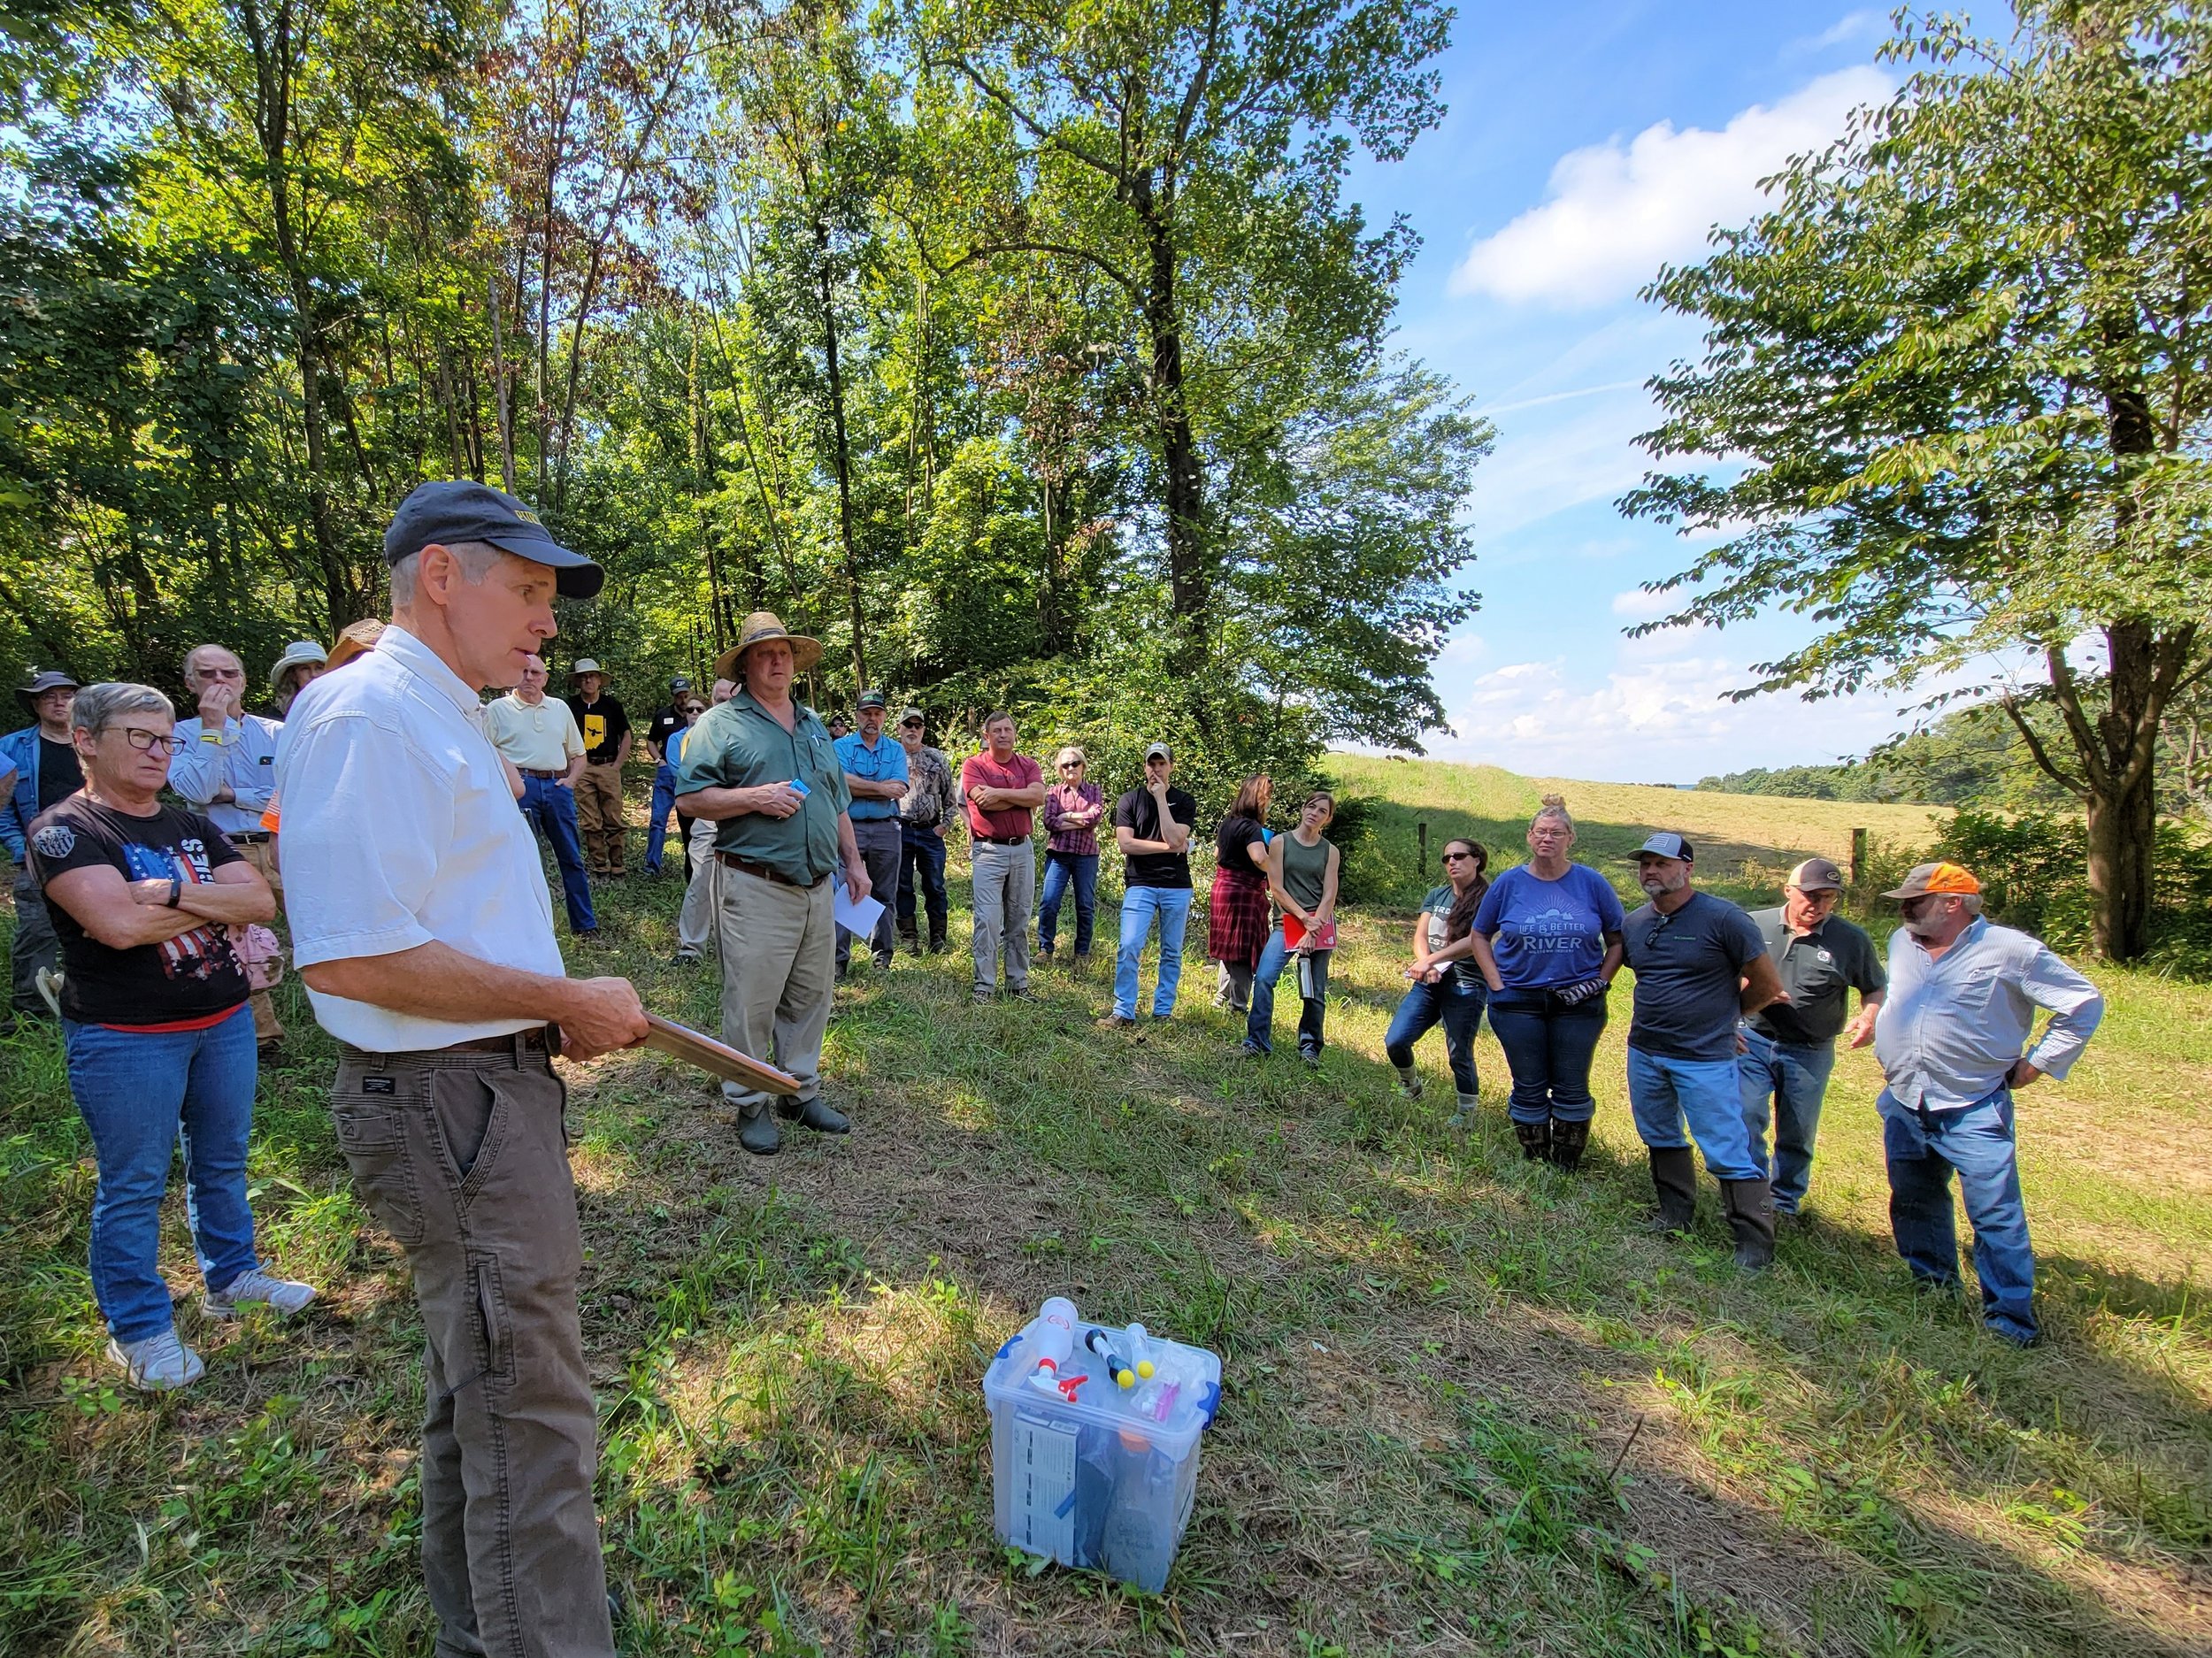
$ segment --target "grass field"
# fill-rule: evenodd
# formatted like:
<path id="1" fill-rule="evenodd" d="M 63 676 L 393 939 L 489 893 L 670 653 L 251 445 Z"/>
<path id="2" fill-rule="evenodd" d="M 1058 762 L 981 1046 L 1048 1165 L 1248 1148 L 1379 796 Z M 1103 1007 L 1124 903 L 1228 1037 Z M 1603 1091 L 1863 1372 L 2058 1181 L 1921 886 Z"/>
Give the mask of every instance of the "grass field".
<path id="1" fill-rule="evenodd" d="M 2212 991 L 2098 969 L 2113 1011 L 2074 1076 L 2022 1096 L 2022 1156 L 2051 1339 L 2024 1354 L 1987 1339 L 1961 1306 L 1914 1294 L 1888 1247 L 1869 1056 L 1847 1055 L 1832 1093 L 1807 1230 L 1788 1233 L 1766 1278 L 1738 1278 L 1709 1187 L 1694 1241 L 1657 1241 L 1636 1228 L 1649 1189 L 1620 1086 L 1626 986 L 1598 1064 L 1599 1134 L 1578 1178 L 1521 1163 L 1500 1110 L 1506 1073 L 1486 1029 L 1479 1043 L 1486 1109 L 1474 1132 L 1453 1135 L 1439 1039 L 1424 1045 L 1428 1102 L 1397 1100 L 1381 1054 L 1406 917 L 1379 910 L 1348 918 L 1323 1067 L 1239 1061 L 1195 960 L 1174 1022 L 1101 1033 L 1102 985 L 1043 973 L 1040 1003 L 970 1008 L 964 953 L 860 974 L 841 993 L 826 1073 L 856 1132 L 754 1161 L 702 1079 L 638 1054 L 570 1072 L 588 1262 L 584 1320 L 603 1422 L 600 1493 L 610 1566 L 633 1611 L 621 1646 L 634 1654 L 2184 1654 L 2212 1652 Z M 414 1562 L 419 1334 L 400 1255 L 348 1194 L 324 1107 L 331 1051 L 288 986 L 294 1042 L 263 1085 L 252 1171 L 266 1249 L 327 1295 L 299 1324 L 209 1329 L 185 1299 L 179 1321 L 211 1368 L 188 1394 L 150 1402 L 116 1391 L 83 1267 L 92 1166 L 50 1032 L 0 1041 L 0 1645 L 12 1654 L 427 1654 L 430 1630 Z M 998 1343 L 1052 1293 L 1220 1351 L 1227 1378 L 1190 1529 L 1166 1595 L 1150 1598 L 1007 1554 L 993 1542 L 982 1369 Z M 1770 870 L 1863 824 L 1902 842 L 1911 813 L 1571 783 L 1589 853 L 1672 825 Z M 1511 845 L 1540 786 L 1493 771 L 1348 760 L 1346 782 L 1392 794 L 1386 820 Z M 710 1021 L 712 973 L 669 966 L 677 886 L 631 880 L 604 905 L 612 948 L 578 965 L 631 974 L 657 1010 Z M 179 1197 L 164 1252 L 173 1285 L 193 1284 Z"/>

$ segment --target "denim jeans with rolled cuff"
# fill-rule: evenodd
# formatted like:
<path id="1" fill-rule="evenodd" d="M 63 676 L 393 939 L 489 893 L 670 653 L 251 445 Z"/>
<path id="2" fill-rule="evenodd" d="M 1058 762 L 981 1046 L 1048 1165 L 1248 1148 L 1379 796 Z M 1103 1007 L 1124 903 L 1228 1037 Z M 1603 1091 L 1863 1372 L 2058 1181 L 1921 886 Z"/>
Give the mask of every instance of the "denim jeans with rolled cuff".
<path id="1" fill-rule="evenodd" d="M 1607 1000 L 1601 994 L 1571 1007 L 1548 989 L 1509 987 L 1490 996 L 1488 1009 L 1492 1029 L 1505 1054 L 1512 1080 L 1508 1116 L 1516 1123 L 1534 1124 L 1554 1119 L 1570 1123 L 1588 1122 L 1595 1113 L 1588 1080 L 1594 1052 L 1608 1019 Z"/>
<path id="2" fill-rule="evenodd" d="M 1448 969 L 1436 984 L 1416 982 L 1410 986 L 1396 1010 L 1385 1039 L 1386 1055 L 1394 1066 L 1408 1070 L 1414 1064 L 1415 1045 L 1425 1032 L 1441 1022 L 1444 1028 L 1448 1057 L 1456 1092 L 1471 1099 L 1479 1093 L 1479 1077 L 1472 1048 L 1488 998 L 1487 987 L 1479 979 L 1468 979 Z"/>

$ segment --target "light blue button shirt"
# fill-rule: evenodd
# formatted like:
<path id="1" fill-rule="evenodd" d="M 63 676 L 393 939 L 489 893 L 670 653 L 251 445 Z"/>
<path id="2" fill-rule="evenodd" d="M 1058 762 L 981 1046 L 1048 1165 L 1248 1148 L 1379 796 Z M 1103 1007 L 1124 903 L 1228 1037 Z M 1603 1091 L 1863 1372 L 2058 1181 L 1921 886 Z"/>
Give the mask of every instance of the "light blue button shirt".
<path id="1" fill-rule="evenodd" d="M 1978 917 L 1939 958 L 1903 927 L 1893 933 L 1888 948 L 1889 993 L 1878 1013 L 1874 1046 L 1892 1096 L 1909 1108 L 1943 1110 L 1963 1109 L 1994 1094 L 2019 1057 L 2054 1078 L 2064 1078 L 2101 1019 L 2104 1000 L 2092 983 L 2032 936 Z M 2053 1013 L 2039 1042 L 2029 1048 L 2038 1007 Z"/>
<path id="2" fill-rule="evenodd" d="M 219 733 L 207 733 L 201 719 L 194 718 L 177 722 L 173 733 L 179 745 L 171 761 L 169 787 L 227 833 L 261 832 L 261 817 L 269 802 L 274 778 L 274 760 L 281 724 L 258 715 L 227 719 Z M 221 802 L 212 800 L 218 787 L 226 784 L 232 789 L 233 802 Z"/>
<path id="3" fill-rule="evenodd" d="M 841 766 L 850 780 L 910 782 L 908 759 L 902 745 L 887 733 L 880 734 L 872 747 L 857 731 L 836 740 L 835 746 Z M 862 798 L 856 794 L 848 810 L 852 821 L 887 820 L 899 817 L 899 802 L 877 798 Z"/>

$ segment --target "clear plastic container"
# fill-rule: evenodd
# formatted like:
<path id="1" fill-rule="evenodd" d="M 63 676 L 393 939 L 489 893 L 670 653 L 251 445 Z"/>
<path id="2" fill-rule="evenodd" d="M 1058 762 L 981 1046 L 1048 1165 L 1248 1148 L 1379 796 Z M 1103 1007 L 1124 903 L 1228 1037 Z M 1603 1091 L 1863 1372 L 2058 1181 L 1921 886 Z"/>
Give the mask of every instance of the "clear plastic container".
<path id="1" fill-rule="evenodd" d="M 1085 1347 L 1091 1332 L 1102 1330 L 1117 1354 L 1136 1362 L 1124 1330 L 1083 1322 L 1076 1326 L 1076 1351 L 1069 1362 L 1035 1383 L 1042 1321 L 1035 1320 L 998 1349 L 982 1384 L 993 1422 L 995 1531 L 1001 1542 L 1079 1568 L 1095 1569 L 1154 1593 L 1162 1592 L 1193 1508 L 1202 1434 L 1218 1408 L 1221 1365 L 1215 1354 L 1151 1335 L 1141 1349 L 1155 1366 L 1155 1376 L 1127 1390 L 1118 1386 L 1105 1359 Z M 1062 1386 L 1078 1377 L 1089 1378 L 1071 1389 Z"/>

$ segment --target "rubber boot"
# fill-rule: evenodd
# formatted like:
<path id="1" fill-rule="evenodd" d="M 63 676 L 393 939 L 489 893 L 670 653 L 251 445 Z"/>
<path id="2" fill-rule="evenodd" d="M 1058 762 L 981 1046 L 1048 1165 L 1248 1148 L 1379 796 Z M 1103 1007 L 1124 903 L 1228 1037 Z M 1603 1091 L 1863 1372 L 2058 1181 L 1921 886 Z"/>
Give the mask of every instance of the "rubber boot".
<path id="1" fill-rule="evenodd" d="M 1589 1120 L 1572 1122 L 1555 1119 L 1551 1125 L 1550 1161 L 1562 1171 L 1572 1171 L 1578 1169 L 1590 1138 L 1592 1125 Z"/>
<path id="2" fill-rule="evenodd" d="M 833 1134 L 842 1134 L 849 1132 L 849 1119 L 825 1103 L 818 1096 L 800 1101 L 786 1099 L 778 1101 L 778 1114 L 787 1121 L 795 1121 L 805 1127 L 817 1132 Z"/>
<path id="3" fill-rule="evenodd" d="M 1657 1201 L 1656 1209 L 1647 1224 L 1647 1230 L 1658 1233 L 1679 1233 L 1688 1232 L 1694 1222 L 1695 1165 L 1694 1153 L 1687 1148 L 1654 1148 L 1648 1149 L 1650 1168 Z"/>
<path id="4" fill-rule="evenodd" d="M 1721 1181 L 1724 1211 L 1736 1242 L 1734 1259 L 1737 1268 L 1747 1272 L 1763 1271 L 1773 1264 L 1776 1229 L 1770 1183 L 1763 1179 Z"/>
<path id="5" fill-rule="evenodd" d="M 1408 1101 L 1417 1101 L 1423 1096 L 1424 1084 L 1415 1066 L 1394 1067 L 1401 1095 Z"/>
<path id="6" fill-rule="evenodd" d="M 1514 1122 L 1514 1129 L 1526 1161 L 1545 1161 L 1551 1149 L 1553 1125 L 1549 1119 L 1535 1123 Z"/>
<path id="7" fill-rule="evenodd" d="M 739 1140 L 743 1149 L 755 1155 L 773 1155 L 780 1149 L 781 1135 L 774 1116 L 764 1103 L 757 1103 L 749 1109 L 741 1117 L 739 1128 Z"/>

